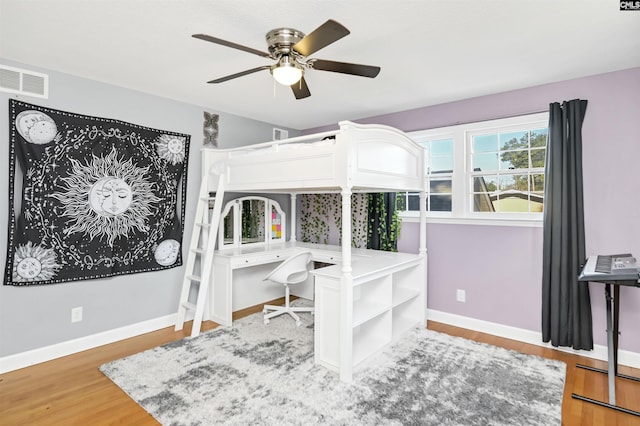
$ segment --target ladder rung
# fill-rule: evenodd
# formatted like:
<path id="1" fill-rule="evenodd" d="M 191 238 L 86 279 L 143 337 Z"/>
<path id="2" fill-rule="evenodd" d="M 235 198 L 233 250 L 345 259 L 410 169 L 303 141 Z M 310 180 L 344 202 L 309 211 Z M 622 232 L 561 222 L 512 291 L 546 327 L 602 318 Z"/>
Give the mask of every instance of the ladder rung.
<path id="1" fill-rule="evenodd" d="M 210 224 L 208 223 L 203 223 L 199 222 L 197 223 L 196 224 L 196 225 L 204 228 L 209 228 L 210 226 Z"/>
<path id="2" fill-rule="evenodd" d="M 205 254 L 205 249 L 201 248 L 195 248 L 190 250 L 192 251 L 192 252 L 200 255 Z"/>
<path id="3" fill-rule="evenodd" d="M 194 303 L 188 302 L 184 302 L 180 305 L 183 307 L 188 310 L 194 310 L 196 309 L 196 305 Z"/>
<path id="4" fill-rule="evenodd" d="M 189 280 L 194 281 L 200 282 L 201 281 L 201 277 L 200 276 L 192 275 L 187 275 L 185 278 Z"/>
<path id="5" fill-rule="evenodd" d="M 203 196 L 205 197 L 201 197 L 199 198 L 203 201 L 214 201 L 215 199 L 215 197 Z"/>

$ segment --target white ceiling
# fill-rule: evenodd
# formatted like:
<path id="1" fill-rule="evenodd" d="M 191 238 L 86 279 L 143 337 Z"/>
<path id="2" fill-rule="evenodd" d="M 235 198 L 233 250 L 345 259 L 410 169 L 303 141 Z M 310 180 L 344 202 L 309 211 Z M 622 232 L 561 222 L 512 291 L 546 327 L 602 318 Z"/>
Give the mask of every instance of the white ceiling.
<path id="1" fill-rule="evenodd" d="M 199 105 L 211 111 L 230 113 L 297 129 L 304 129 L 467 98 L 640 66 L 640 12 L 619 11 L 619 0 L 206 0 L 0 0 L 0 57 Z M 296 101 L 288 87 L 274 85 L 268 70 L 219 84 L 206 84 L 208 80 L 271 63 L 267 58 L 192 38 L 193 33 L 204 33 L 266 52 L 265 33 L 277 27 L 292 27 L 308 34 L 328 19 L 335 19 L 350 30 L 351 34 L 310 56 L 323 59 L 381 66 L 381 74 L 375 79 L 311 70 L 305 75 L 312 97 Z"/>

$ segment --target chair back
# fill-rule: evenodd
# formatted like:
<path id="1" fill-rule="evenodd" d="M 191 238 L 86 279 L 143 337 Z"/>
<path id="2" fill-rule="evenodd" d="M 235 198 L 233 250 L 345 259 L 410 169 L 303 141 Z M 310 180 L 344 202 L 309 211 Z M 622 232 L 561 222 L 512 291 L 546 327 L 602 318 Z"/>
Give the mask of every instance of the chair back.
<path id="1" fill-rule="evenodd" d="M 264 281 L 268 280 L 282 284 L 297 284 L 305 281 L 308 275 L 308 271 L 307 266 L 311 260 L 312 256 L 312 252 L 304 252 L 298 253 L 288 258 L 279 265 L 268 275 L 262 280 Z"/>

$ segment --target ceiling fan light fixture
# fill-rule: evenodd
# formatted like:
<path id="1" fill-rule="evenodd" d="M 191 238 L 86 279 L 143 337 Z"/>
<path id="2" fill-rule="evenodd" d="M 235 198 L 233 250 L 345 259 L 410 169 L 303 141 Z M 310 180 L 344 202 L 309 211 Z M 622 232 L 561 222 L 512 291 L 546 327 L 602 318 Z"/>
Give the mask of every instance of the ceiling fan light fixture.
<path id="1" fill-rule="evenodd" d="M 283 56 L 278 63 L 278 64 L 271 68 L 271 73 L 276 81 L 280 84 L 286 86 L 290 86 L 296 83 L 301 79 L 303 75 L 303 71 L 302 67 L 295 63 L 291 61 L 288 56 Z"/>

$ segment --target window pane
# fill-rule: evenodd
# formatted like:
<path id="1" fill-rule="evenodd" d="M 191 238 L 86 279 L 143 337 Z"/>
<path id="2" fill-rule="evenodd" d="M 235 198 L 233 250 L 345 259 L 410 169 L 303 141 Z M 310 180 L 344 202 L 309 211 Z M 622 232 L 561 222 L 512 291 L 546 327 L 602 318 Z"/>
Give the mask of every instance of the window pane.
<path id="1" fill-rule="evenodd" d="M 451 211 L 452 209 L 451 195 L 430 195 L 430 211 Z"/>
<path id="2" fill-rule="evenodd" d="M 531 191 L 534 192 L 538 192 L 542 193 L 544 190 L 544 174 L 535 174 L 531 175 Z"/>
<path id="3" fill-rule="evenodd" d="M 525 212 L 529 212 L 529 202 L 527 194 L 521 193 L 512 193 L 508 194 L 501 194 L 495 202 L 494 200 L 494 204 L 495 211 L 500 212 L 516 212 L 520 213 Z"/>
<path id="4" fill-rule="evenodd" d="M 440 173 L 445 172 L 449 173 L 453 172 L 453 139 L 443 139 L 441 140 L 436 140 L 428 142 L 428 148 L 425 154 L 429 157 L 430 173 Z"/>
<path id="5" fill-rule="evenodd" d="M 491 199 L 490 194 L 486 193 L 478 193 L 474 195 L 474 202 L 473 211 L 480 212 L 495 212 Z"/>
<path id="6" fill-rule="evenodd" d="M 473 139 L 473 147 L 472 145 L 473 152 L 485 152 L 498 151 L 498 135 L 494 134 L 490 135 L 474 136 Z"/>
<path id="7" fill-rule="evenodd" d="M 531 157 L 532 167 L 544 167 L 545 165 L 545 159 L 546 149 L 542 148 L 543 149 L 539 149 L 531 150 Z"/>
<path id="8" fill-rule="evenodd" d="M 502 170 L 519 169 L 529 169 L 529 154 L 528 150 L 518 150 L 516 151 L 509 151 L 501 153 L 501 161 L 500 166 Z"/>
<path id="9" fill-rule="evenodd" d="M 480 154 L 473 154 L 473 170 L 475 171 L 498 170 L 498 153 L 482 153 Z"/>
<path id="10" fill-rule="evenodd" d="M 430 185 L 430 193 L 445 193 L 450 194 L 452 191 L 452 183 L 451 179 L 439 179 L 437 180 L 433 179 L 429 181 Z"/>
<path id="11" fill-rule="evenodd" d="M 530 195 L 531 202 L 530 205 L 530 211 L 533 212 L 537 213 L 541 213 L 543 212 L 544 200 L 543 193 L 541 192 L 532 192 Z"/>
<path id="12" fill-rule="evenodd" d="M 527 175 L 501 175 L 500 178 L 500 182 L 499 189 L 502 191 L 521 191 L 528 192 L 528 184 Z"/>
<path id="13" fill-rule="evenodd" d="M 546 147 L 548 132 L 548 128 L 539 129 L 533 130 L 531 132 L 530 140 L 530 144 L 532 148 L 537 147 Z"/>
<path id="14" fill-rule="evenodd" d="M 509 150 L 521 148 L 528 148 L 528 131 L 521 131 L 517 132 L 505 133 L 500 135 L 500 150 Z"/>
<path id="15" fill-rule="evenodd" d="M 453 157 L 431 157 L 431 173 L 453 172 Z"/>
<path id="16" fill-rule="evenodd" d="M 516 189 L 516 185 L 515 178 L 513 175 L 508 175 L 504 176 L 500 176 L 499 183 L 499 189 L 502 191 L 514 190 Z"/>
<path id="17" fill-rule="evenodd" d="M 416 193 L 409 193 L 408 196 L 408 210 L 411 211 L 419 211 L 420 209 L 420 202 L 419 195 Z"/>
<path id="18" fill-rule="evenodd" d="M 495 176 L 486 176 L 474 177 L 474 192 L 492 192 L 497 190 L 498 186 L 498 177 L 494 175 Z"/>
<path id="19" fill-rule="evenodd" d="M 430 142 L 431 148 L 431 156 L 453 156 L 453 139 L 446 139 L 444 140 L 439 140 Z"/>

